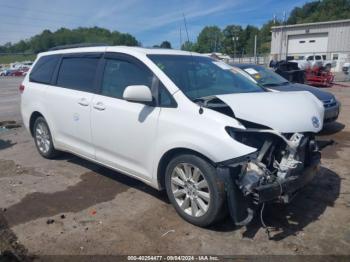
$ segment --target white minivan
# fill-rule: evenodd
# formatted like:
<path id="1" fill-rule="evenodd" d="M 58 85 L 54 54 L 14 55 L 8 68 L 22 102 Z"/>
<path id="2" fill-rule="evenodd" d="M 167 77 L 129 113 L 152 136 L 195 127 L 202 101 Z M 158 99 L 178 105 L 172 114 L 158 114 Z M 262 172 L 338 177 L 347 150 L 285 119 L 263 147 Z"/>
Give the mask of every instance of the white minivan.
<path id="1" fill-rule="evenodd" d="M 199 226 L 208 226 L 224 216 L 226 208 L 237 225 L 248 224 L 259 206 L 268 201 L 289 202 L 296 192 L 315 176 L 320 160 L 320 155 L 314 135 L 322 129 L 324 109 L 322 103 L 309 92 L 269 92 L 248 79 L 245 75 L 226 64 L 198 54 L 174 50 L 108 46 L 93 47 L 65 48 L 39 54 L 35 62 L 20 87 L 23 122 L 34 138 L 39 153 L 46 158 L 53 158 L 61 151 L 69 152 L 138 179 L 159 190 L 164 189 L 179 215 L 189 222 Z"/>

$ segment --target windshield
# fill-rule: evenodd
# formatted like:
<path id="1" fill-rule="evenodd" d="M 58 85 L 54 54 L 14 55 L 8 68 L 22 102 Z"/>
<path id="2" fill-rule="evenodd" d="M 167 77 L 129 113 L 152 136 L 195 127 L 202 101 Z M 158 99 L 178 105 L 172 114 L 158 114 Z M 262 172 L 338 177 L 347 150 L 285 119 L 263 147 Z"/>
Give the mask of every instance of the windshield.
<path id="1" fill-rule="evenodd" d="M 271 86 L 284 85 L 289 83 L 286 79 L 271 70 L 266 68 L 262 66 L 254 66 L 250 67 L 247 67 L 243 69 L 246 72 L 254 78 L 260 85 L 265 86 Z"/>
<path id="2" fill-rule="evenodd" d="M 184 94 L 192 100 L 203 97 L 225 94 L 239 93 L 256 92 L 264 91 L 263 89 L 233 68 L 225 63 L 216 61 L 208 57 L 180 55 L 147 55 L 172 81 L 173 81 Z"/>
<path id="3" fill-rule="evenodd" d="M 305 56 L 294 56 L 294 60 L 304 60 L 305 58 Z"/>

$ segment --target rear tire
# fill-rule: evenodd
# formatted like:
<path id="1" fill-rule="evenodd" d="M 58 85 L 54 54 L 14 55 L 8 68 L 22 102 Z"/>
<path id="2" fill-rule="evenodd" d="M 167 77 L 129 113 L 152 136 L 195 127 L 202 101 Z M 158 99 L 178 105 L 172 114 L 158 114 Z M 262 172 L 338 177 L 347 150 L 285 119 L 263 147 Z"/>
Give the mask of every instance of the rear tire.
<path id="1" fill-rule="evenodd" d="M 43 117 L 38 117 L 35 121 L 33 127 L 33 135 L 35 143 L 36 146 L 39 153 L 45 158 L 50 159 L 54 158 L 59 155 L 60 152 L 58 151 L 54 148 L 52 136 L 48 125 L 46 121 Z"/>
<path id="2" fill-rule="evenodd" d="M 175 156 L 169 163 L 166 169 L 165 180 L 165 185 L 168 197 L 179 215 L 187 221 L 197 226 L 206 227 L 213 224 L 223 217 L 228 213 L 223 210 L 225 206 L 225 191 L 218 178 L 214 167 L 209 162 L 198 156 L 189 154 Z"/>

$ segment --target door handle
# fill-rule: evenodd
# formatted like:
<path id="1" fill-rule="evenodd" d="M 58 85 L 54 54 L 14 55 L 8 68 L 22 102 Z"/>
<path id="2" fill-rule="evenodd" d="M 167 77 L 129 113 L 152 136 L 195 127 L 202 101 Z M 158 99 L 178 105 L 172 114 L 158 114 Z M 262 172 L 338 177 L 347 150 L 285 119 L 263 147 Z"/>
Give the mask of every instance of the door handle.
<path id="1" fill-rule="evenodd" d="M 89 103 L 86 98 L 81 98 L 78 100 L 78 104 L 80 104 L 82 106 L 88 106 L 89 104 Z"/>
<path id="2" fill-rule="evenodd" d="M 95 103 L 93 107 L 98 110 L 101 111 L 105 110 L 105 107 L 103 103 L 101 102 L 97 102 L 96 105 Z"/>

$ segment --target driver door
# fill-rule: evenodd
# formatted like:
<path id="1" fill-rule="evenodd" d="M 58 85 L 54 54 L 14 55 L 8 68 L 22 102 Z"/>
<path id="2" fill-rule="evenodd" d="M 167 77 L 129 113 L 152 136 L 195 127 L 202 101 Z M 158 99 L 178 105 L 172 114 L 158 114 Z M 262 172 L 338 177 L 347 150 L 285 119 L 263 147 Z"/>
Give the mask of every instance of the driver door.
<path id="1" fill-rule="evenodd" d="M 123 99 L 123 93 L 126 87 L 130 85 L 145 85 L 151 88 L 153 78 L 153 74 L 147 67 L 137 60 L 125 55 L 106 54 L 104 61 L 104 70 L 100 78 L 101 87 L 100 94 L 94 96 L 92 103 L 91 116 L 92 140 L 95 147 L 96 158 L 99 162 L 128 174 L 140 177 L 146 180 L 151 179 L 155 140 L 158 119 L 160 111 L 159 107 L 149 106 L 141 103 L 129 102 Z"/>

